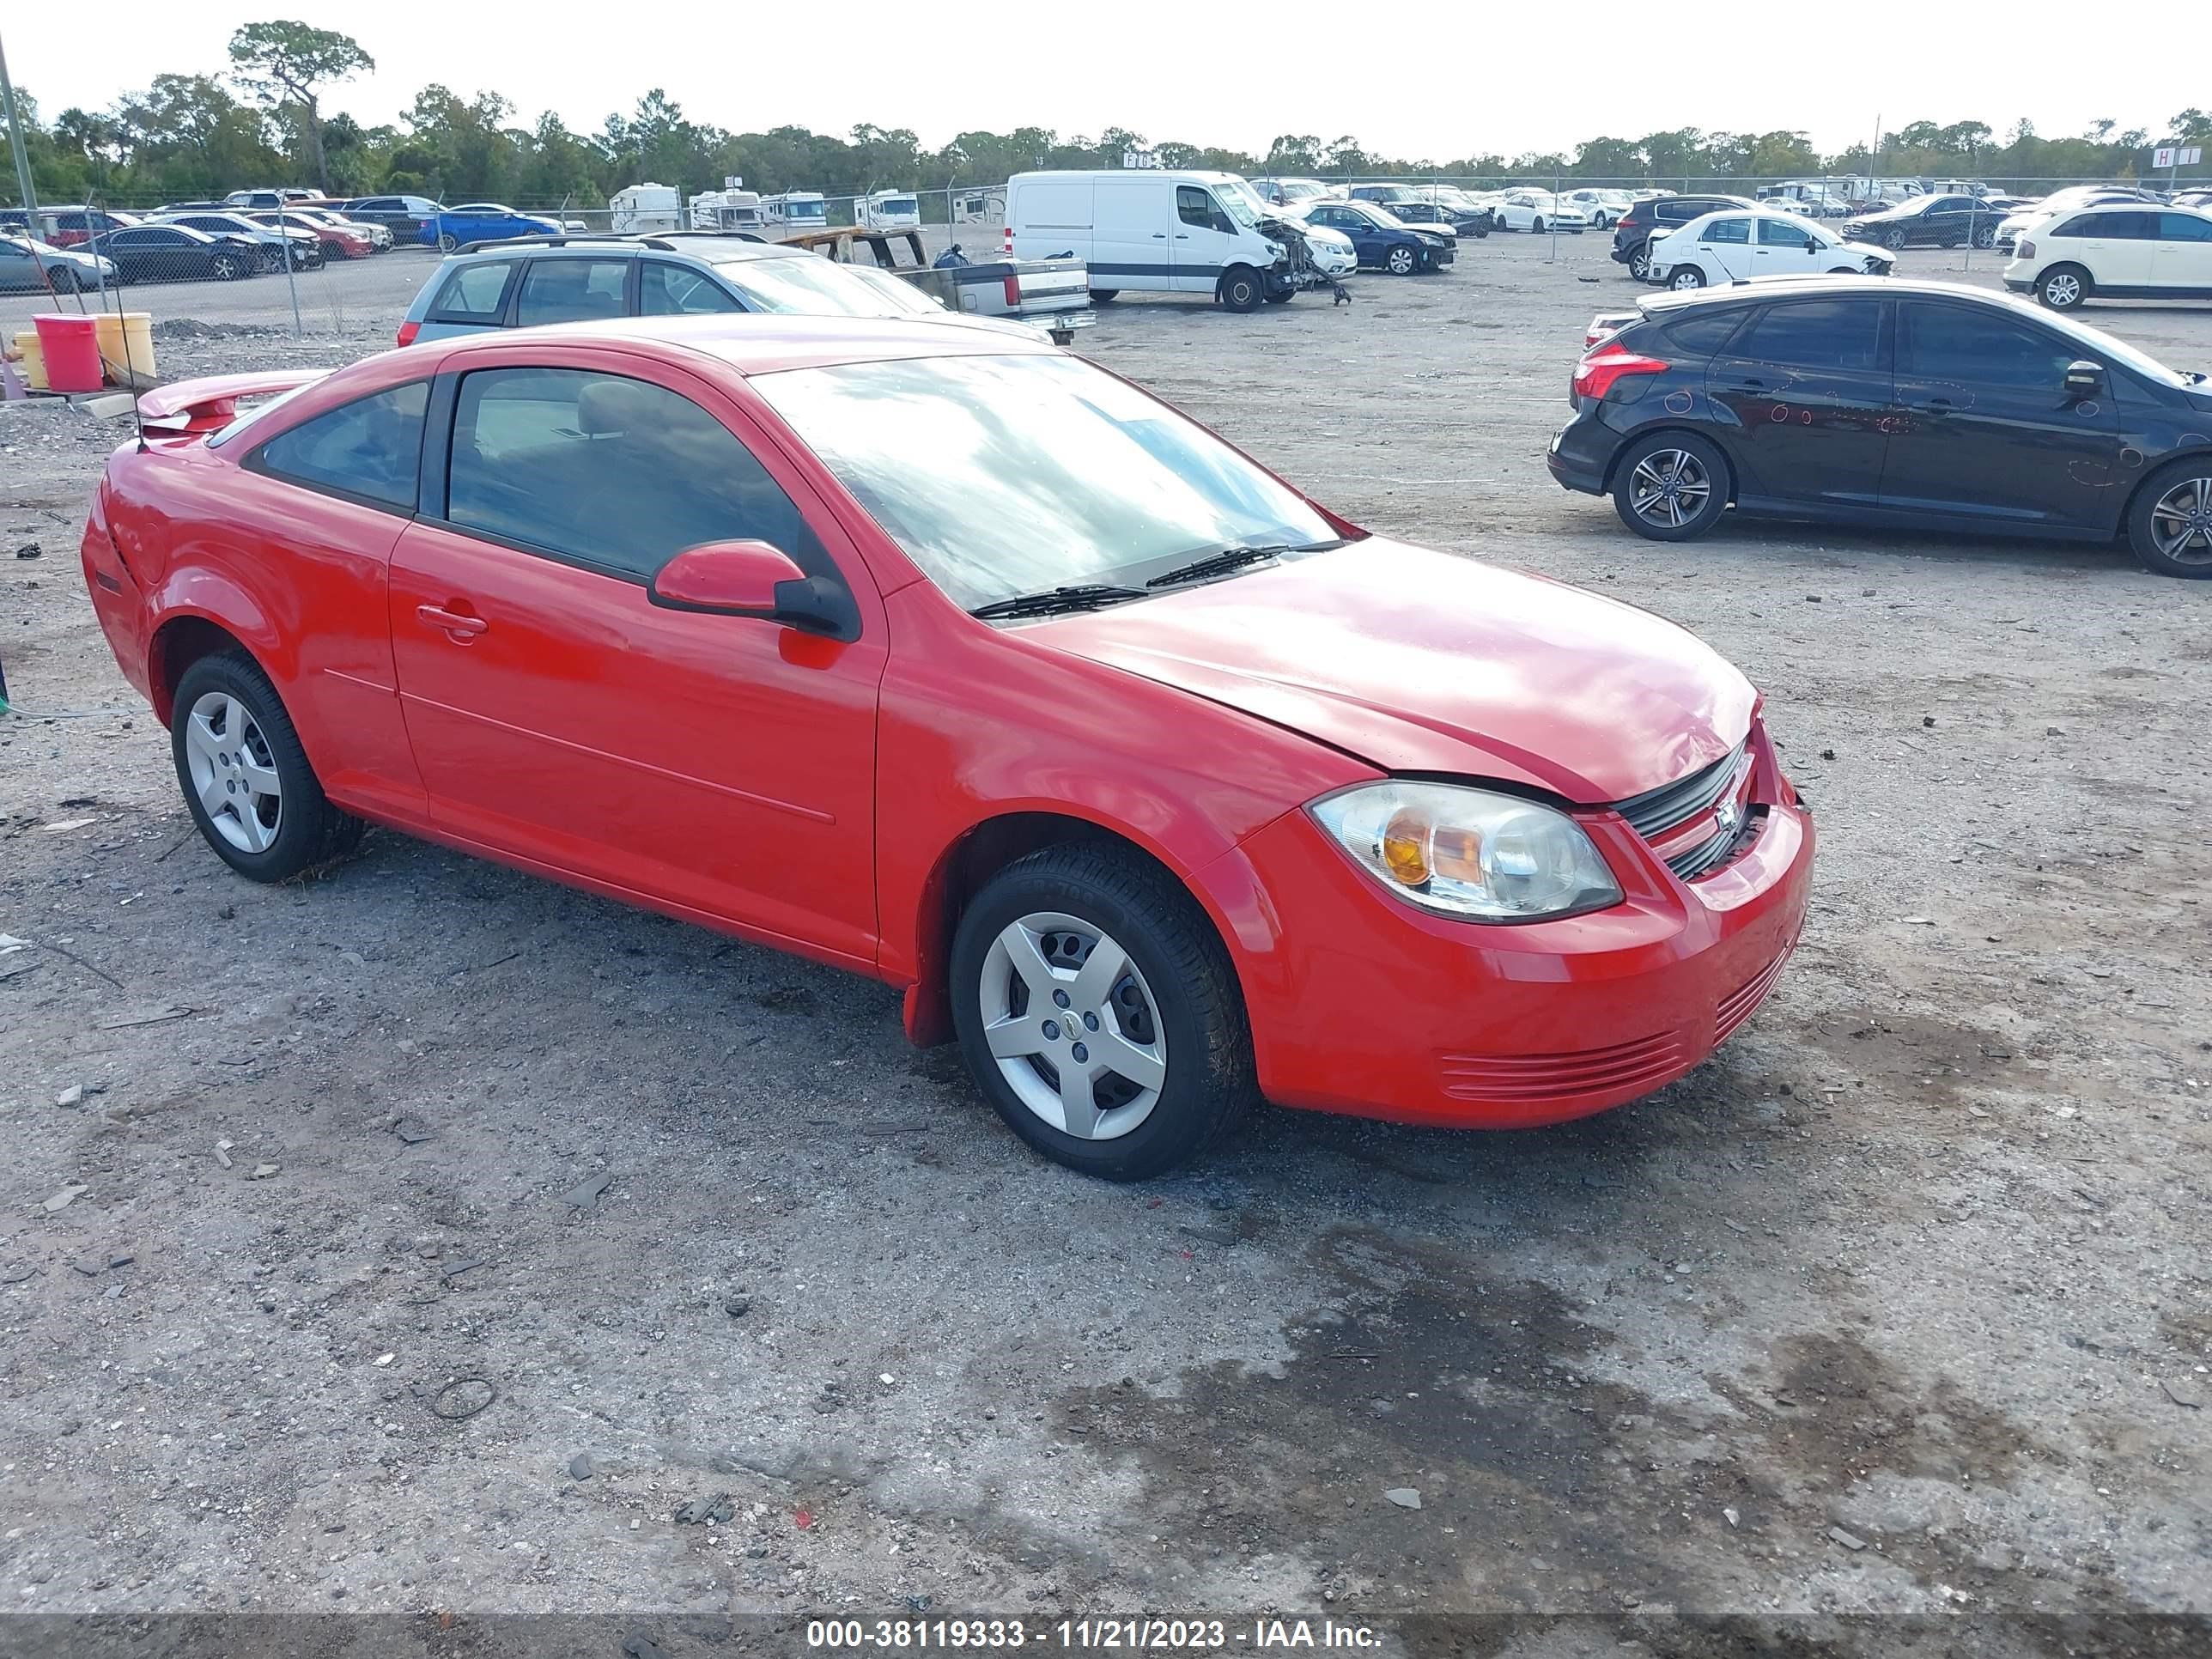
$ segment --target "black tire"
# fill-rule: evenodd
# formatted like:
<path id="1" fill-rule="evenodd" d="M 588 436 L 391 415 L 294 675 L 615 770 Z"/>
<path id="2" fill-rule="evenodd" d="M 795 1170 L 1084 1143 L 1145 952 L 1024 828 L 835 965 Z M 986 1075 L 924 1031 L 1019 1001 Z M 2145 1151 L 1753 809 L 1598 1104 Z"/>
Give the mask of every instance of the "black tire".
<path id="1" fill-rule="evenodd" d="M 1387 250 L 1383 257 L 1383 266 L 1391 274 L 1403 276 L 1413 274 L 1420 269 L 1421 258 L 1419 249 L 1408 244 L 1395 244 Z"/>
<path id="2" fill-rule="evenodd" d="M 2180 459 L 2157 471 L 2140 488 L 2129 510 L 2125 525 L 2131 550 L 2148 568 L 2161 575 L 2195 580 L 2212 579 L 2212 526 L 2195 516 L 2212 510 L 2212 456 L 2202 455 Z M 2172 504 L 2188 518 L 2159 517 L 2160 506 L 2179 489 L 2183 492 L 2181 502 Z M 2161 526 L 2169 538 L 2179 530 L 2187 531 L 2181 545 L 2170 551 L 2160 545 Z"/>
<path id="3" fill-rule="evenodd" d="M 1264 282 L 1258 271 L 1247 265 L 1232 265 L 1224 272 L 1217 286 L 1217 300 L 1227 309 L 1234 313 L 1248 313 L 1259 309 L 1264 296 Z"/>
<path id="4" fill-rule="evenodd" d="M 1903 228 L 1893 227 L 1885 230 L 1881 237 L 1882 245 L 1893 251 L 1903 249 L 1906 244 L 1906 234 Z"/>
<path id="5" fill-rule="evenodd" d="M 1532 220 L 1530 229 L 1532 234 L 1542 234 L 1546 233 L 1546 223 L 1541 216 L 1536 216 Z"/>
<path id="6" fill-rule="evenodd" d="M 350 852 L 360 840 L 366 825 L 327 801 L 280 697 L 258 664 L 241 650 L 202 657 L 185 671 L 175 690 L 171 721 L 173 756 L 187 810 L 210 847 L 236 872 L 259 883 L 281 882 Z M 238 741 L 277 775 L 280 794 L 272 840 L 258 852 L 236 846 L 212 820 L 193 779 L 188 734 L 195 704 L 210 694 L 225 694 L 244 708 L 260 741 L 253 747 L 253 731 L 238 734 Z"/>
<path id="7" fill-rule="evenodd" d="M 2069 311 L 2080 307 L 2094 289 L 2088 270 L 2076 264 L 2061 264 L 2039 274 L 2035 283 L 2038 301 L 2053 311 Z"/>
<path id="8" fill-rule="evenodd" d="M 1167 872 L 1117 846 L 1076 843 L 1047 848 L 1016 861 L 995 875 L 966 906 L 956 933 L 951 965 L 955 1022 L 966 1064 L 981 1092 L 1013 1131 L 1041 1155 L 1080 1172 L 1118 1182 L 1150 1179 L 1187 1161 L 1218 1139 L 1257 1098 L 1249 1024 L 1232 965 L 1218 935 L 1196 902 Z M 1138 1127 L 1114 1139 L 1085 1139 L 1057 1129 L 1023 1103 L 989 1050 L 982 1000 L 987 961 L 1000 933 L 1022 917 L 1050 912 L 1076 919 L 1118 941 L 1152 994 L 1168 1069 L 1155 1103 Z"/>
<path id="9" fill-rule="evenodd" d="M 260 268 L 266 272 L 276 272 L 283 270 L 289 257 L 289 246 L 272 249 L 264 249 L 259 256 Z"/>
<path id="10" fill-rule="evenodd" d="M 1995 248 L 1997 232 L 1993 225 L 1977 230 L 1972 238 L 1973 246 L 1978 249 L 1986 250 Z"/>
<path id="11" fill-rule="evenodd" d="M 49 270 L 48 276 L 53 292 L 58 295 L 74 295 L 81 291 L 85 285 L 84 281 L 74 267 L 53 267 Z"/>
<path id="12" fill-rule="evenodd" d="M 1731 489 L 1731 476 L 1726 459 L 1713 443 L 1692 433 L 1669 429 L 1638 441 L 1623 452 L 1614 469 L 1612 491 L 1618 515 L 1628 528 L 1648 539 L 1668 542 L 1692 541 L 1709 532 L 1724 513 Z M 1655 463 L 1655 471 L 1662 478 L 1684 464 L 1664 459 L 1672 453 L 1688 463 L 1677 476 L 1679 488 L 1670 493 L 1682 513 L 1680 522 L 1672 522 L 1673 512 L 1656 509 L 1660 497 L 1639 507 L 1644 479 L 1638 471 L 1648 461 Z M 1691 488 L 1702 485 L 1692 507 L 1686 507 Z"/>
<path id="13" fill-rule="evenodd" d="M 1091 288 L 1089 291 L 1091 300 L 1095 303 L 1103 303 L 1113 301 L 1118 296 L 1119 289 Z"/>
<path id="14" fill-rule="evenodd" d="M 456 250 L 459 245 L 457 238 L 448 233 L 440 232 L 437 237 L 437 246 L 441 252 L 450 253 Z"/>
<path id="15" fill-rule="evenodd" d="M 1669 289 L 1688 290 L 1698 289 L 1705 285 L 1705 280 L 1701 269 L 1692 265 L 1686 265 L 1671 272 L 1666 280 L 1666 284 Z"/>
<path id="16" fill-rule="evenodd" d="M 1650 281 L 1650 245 L 1648 240 L 1638 244 L 1632 251 L 1627 264 L 1628 272 L 1633 279 L 1641 282 Z"/>
<path id="17" fill-rule="evenodd" d="M 1298 290 L 1294 288 L 1286 287 L 1279 291 L 1269 291 L 1265 297 L 1267 303 L 1279 305 L 1287 303 L 1295 298 Z"/>
<path id="18" fill-rule="evenodd" d="M 1478 222 L 1469 226 L 1468 233 L 1477 239 L 1486 239 L 1492 228 L 1488 222 Z"/>
<path id="19" fill-rule="evenodd" d="M 226 251 L 211 255 L 209 270 L 213 279 L 221 282 L 234 281 L 250 274 L 246 266 L 246 261 L 234 253 Z"/>

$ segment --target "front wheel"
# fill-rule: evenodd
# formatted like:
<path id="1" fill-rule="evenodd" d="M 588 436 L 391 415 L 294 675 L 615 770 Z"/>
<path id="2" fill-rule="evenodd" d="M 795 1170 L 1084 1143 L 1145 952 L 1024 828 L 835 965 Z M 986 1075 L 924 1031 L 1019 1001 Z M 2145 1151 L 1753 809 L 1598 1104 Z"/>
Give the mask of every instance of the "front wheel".
<path id="1" fill-rule="evenodd" d="M 358 842 L 365 826 L 327 801 L 280 697 L 257 663 L 241 651 L 201 658 L 178 681 L 172 714 L 173 756 L 187 808 L 209 845 L 235 871 L 258 882 L 281 882 L 349 851 Z"/>
<path id="2" fill-rule="evenodd" d="M 1268 304 L 1285 304 L 1295 298 L 1297 292 L 1297 289 L 1285 287 L 1279 291 L 1267 293 L 1265 297 Z"/>
<path id="3" fill-rule="evenodd" d="M 1036 1152 L 1073 1170 L 1112 1181 L 1138 1181 L 1165 1172 L 1205 1148 L 1255 1097 L 1249 1030 L 1232 967 L 1216 933 L 1187 891 L 1164 871 L 1112 845 L 1068 844 L 1045 848 L 1012 863 L 987 884 L 961 915 L 951 956 L 954 1015 L 964 1059 L 976 1085 L 1006 1122 Z"/>
<path id="4" fill-rule="evenodd" d="M 1248 266 L 1233 266 L 1222 276 L 1216 295 L 1224 307 L 1234 313 L 1247 313 L 1257 310 L 1262 301 L 1264 286 L 1258 273 Z"/>
<path id="5" fill-rule="evenodd" d="M 441 251 L 449 253 L 456 250 L 459 246 L 458 239 L 449 233 L 440 232 L 437 238 L 437 245 Z"/>
<path id="6" fill-rule="evenodd" d="M 1671 273 L 1666 284 L 1673 289 L 1694 289 L 1705 285 L 1705 279 L 1701 270 L 1694 266 L 1685 266 Z"/>
<path id="7" fill-rule="evenodd" d="M 1419 252 L 1413 247 L 1402 244 L 1391 246 L 1385 257 L 1385 267 L 1391 274 L 1403 276 L 1411 274 L 1418 268 L 1419 262 Z"/>
<path id="8" fill-rule="evenodd" d="M 2212 459 L 2199 457 L 2179 461 L 2154 475 L 2139 493 L 2128 515 L 2128 532 L 2132 549 L 2147 568 L 2160 574 L 2191 579 L 2212 579 Z"/>
<path id="9" fill-rule="evenodd" d="M 1617 464 L 1613 495 L 1617 514 L 1627 528 L 1649 539 L 1672 542 L 1692 540 L 1710 532 L 1725 509 L 1729 492 L 1727 460 L 1712 443 L 1691 433 L 1671 431 L 1653 435 L 1633 445 Z"/>
<path id="10" fill-rule="evenodd" d="M 1536 234 L 1545 234 L 1547 228 L 1545 220 L 1540 216 L 1536 216 L 1531 222 L 1531 233 Z"/>
<path id="11" fill-rule="evenodd" d="M 2087 272 L 2078 265 L 2067 264 L 2056 267 L 2042 275 L 2037 283 L 2037 298 L 2046 307 L 2064 312 L 2078 307 L 2088 295 L 2091 285 Z"/>
<path id="12" fill-rule="evenodd" d="M 1882 238 L 1883 246 L 1893 251 L 1904 249 L 1906 242 L 1906 233 L 1900 228 L 1892 228 L 1884 232 Z"/>

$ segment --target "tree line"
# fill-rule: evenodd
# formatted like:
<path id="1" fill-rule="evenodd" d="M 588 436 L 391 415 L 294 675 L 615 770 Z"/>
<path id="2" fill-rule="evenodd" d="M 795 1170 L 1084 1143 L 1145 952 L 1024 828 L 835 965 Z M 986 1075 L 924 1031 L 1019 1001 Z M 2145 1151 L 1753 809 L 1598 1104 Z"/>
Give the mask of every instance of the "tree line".
<path id="1" fill-rule="evenodd" d="M 2101 119 L 2080 135 L 2045 138 L 2023 118 L 2002 136 L 1981 121 L 1917 121 L 1838 153 L 1820 155 L 1802 132 L 1732 133 L 1686 127 L 1631 139 L 1595 137 L 1567 152 L 1408 158 L 1370 151 L 1352 136 L 1279 135 L 1264 154 L 1164 141 L 1112 126 L 1094 138 L 1034 127 L 964 132 L 932 150 L 909 129 L 859 125 L 842 138 L 793 125 L 742 134 L 692 119 L 661 90 L 651 90 L 593 133 L 576 132 L 550 112 L 525 125 L 501 93 L 424 87 L 395 124 L 371 125 L 323 106 L 330 91 L 375 63 L 351 37 L 289 20 L 239 28 L 222 72 L 163 75 L 97 112 L 67 107 L 43 124 L 35 100 L 19 89 L 19 108 L 35 188 L 44 202 L 95 200 L 122 205 L 210 197 L 243 187 L 302 183 L 338 196 L 409 191 L 450 201 L 495 198 L 522 205 L 596 207 L 624 185 L 651 181 L 699 191 L 736 174 L 761 191 L 805 187 L 838 197 L 885 187 L 923 189 L 1001 182 L 1015 172 L 1043 167 L 1118 167 L 1127 149 L 1148 147 L 1162 166 L 1325 177 L 1441 175 L 1490 183 L 1553 178 L 1691 186 L 1745 179 L 1833 173 L 1990 178 L 2035 187 L 2076 179 L 2128 179 L 2149 174 L 2153 143 L 2212 143 L 2212 116 L 2191 107 L 2172 117 L 2160 133 Z"/>

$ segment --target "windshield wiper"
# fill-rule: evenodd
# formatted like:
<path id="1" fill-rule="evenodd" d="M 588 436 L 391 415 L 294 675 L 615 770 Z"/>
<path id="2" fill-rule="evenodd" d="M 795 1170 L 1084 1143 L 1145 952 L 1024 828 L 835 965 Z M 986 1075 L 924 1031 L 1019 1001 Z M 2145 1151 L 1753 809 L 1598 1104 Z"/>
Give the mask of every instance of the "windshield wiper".
<path id="1" fill-rule="evenodd" d="M 1170 586 L 1224 574 L 1292 551 L 1318 551 L 1343 544 L 1340 539 L 1299 546 L 1288 544 L 1227 548 L 1149 579 L 1146 585 L 1149 589 Z"/>
<path id="2" fill-rule="evenodd" d="M 969 614 L 984 619 L 1030 617 L 1096 609 L 1108 605 L 1151 597 L 1146 589 L 1111 584 L 1087 584 L 1058 586 L 1048 590 L 1012 597 L 974 608 Z"/>

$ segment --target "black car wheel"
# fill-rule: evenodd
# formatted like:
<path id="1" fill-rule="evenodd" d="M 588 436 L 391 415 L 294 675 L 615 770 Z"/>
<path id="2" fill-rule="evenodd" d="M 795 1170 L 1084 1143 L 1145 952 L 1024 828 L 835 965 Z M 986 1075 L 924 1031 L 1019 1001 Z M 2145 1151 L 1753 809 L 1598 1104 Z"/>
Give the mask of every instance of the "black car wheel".
<path id="1" fill-rule="evenodd" d="M 1691 540 L 1708 532 L 1724 511 L 1729 492 L 1728 464 L 1717 448 L 1707 441 L 1687 432 L 1670 431 L 1654 434 L 1633 444 L 1617 462 L 1613 492 L 1618 515 L 1628 528 L 1650 539 L 1673 542 Z"/>
<path id="2" fill-rule="evenodd" d="M 1419 268 L 1420 261 L 1418 251 L 1409 245 L 1399 244 L 1390 247 L 1385 256 L 1385 268 L 1392 274 L 1402 276 L 1411 274 Z"/>
<path id="3" fill-rule="evenodd" d="M 1892 227 L 1883 232 L 1881 237 L 1882 245 L 1893 250 L 1902 250 L 1906 243 L 1906 233 L 1902 228 Z"/>
<path id="4" fill-rule="evenodd" d="M 1090 299 L 1095 303 L 1109 302 L 1116 298 L 1119 289 L 1091 288 L 1089 291 Z"/>
<path id="5" fill-rule="evenodd" d="M 332 805 L 325 796 L 281 699 L 258 664 L 240 650 L 200 658 L 178 680 L 171 720 L 173 760 L 188 811 L 211 848 L 237 872 L 258 882 L 280 882 L 352 850 L 365 829 L 362 821 Z"/>
<path id="6" fill-rule="evenodd" d="M 240 256 L 226 251 L 217 252 L 211 256 L 209 267 L 210 273 L 216 281 L 229 282 L 247 275 L 246 263 Z"/>
<path id="7" fill-rule="evenodd" d="M 1667 280 L 1667 287 L 1676 289 L 1694 289 L 1705 286 L 1705 279 L 1700 268 L 1694 266 L 1684 266 L 1672 272 Z"/>
<path id="8" fill-rule="evenodd" d="M 1531 234 L 1545 234 L 1547 228 L 1546 222 L 1540 215 L 1532 219 Z"/>
<path id="9" fill-rule="evenodd" d="M 1978 249 L 1990 249 L 1996 246 L 1996 232 L 1993 225 L 1976 230 L 1972 239 L 1974 246 Z"/>
<path id="10" fill-rule="evenodd" d="M 1221 277 L 1216 295 L 1223 306 L 1232 312 L 1244 313 L 1257 310 L 1262 301 L 1264 288 L 1260 274 L 1247 265 L 1231 266 Z"/>
<path id="11" fill-rule="evenodd" d="M 1038 1153 L 1085 1174 L 1115 1181 L 1145 1180 L 1176 1166 L 1211 1143 L 1256 1097 L 1249 1024 L 1231 963 L 1203 911 L 1167 872 L 1115 847 L 1077 843 L 1047 848 L 1011 864 L 986 884 L 962 913 L 951 957 L 953 1013 L 964 1060 L 977 1086 L 1007 1125 Z"/>
<path id="12" fill-rule="evenodd" d="M 2179 461 L 2154 474 L 2140 489 L 2128 515 L 2128 532 L 2132 549 L 2147 568 L 2160 574 L 2191 579 L 2212 579 L 2212 458 L 2197 457 Z"/>
<path id="13" fill-rule="evenodd" d="M 2092 286 L 2088 273 L 2081 265 L 2061 264 L 2043 273 L 2037 281 L 2037 298 L 2047 307 L 2061 312 L 2078 307 L 2090 294 Z"/>
<path id="14" fill-rule="evenodd" d="M 85 281 L 73 267 L 57 266 L 49 268 L 47 274 L 53 291 L 60 295 L 75 295 L 85 286 Z"/>
<path id="15" fill-rule="evenodd" d="M 437 245 L 441 251 L 450 253 L 459 246 L 458 240 L 452 234 L 441 232 L 437 238 Z"/>
<path id="16" fill-rule="evenodd" d="M 1649 245 L 1648 241 L 1637 245 L 1628 261 L 1628 270 L 1632 278 L 1640 282 L 1649 281 L 1650 275 L 1650 262 Z"/>

